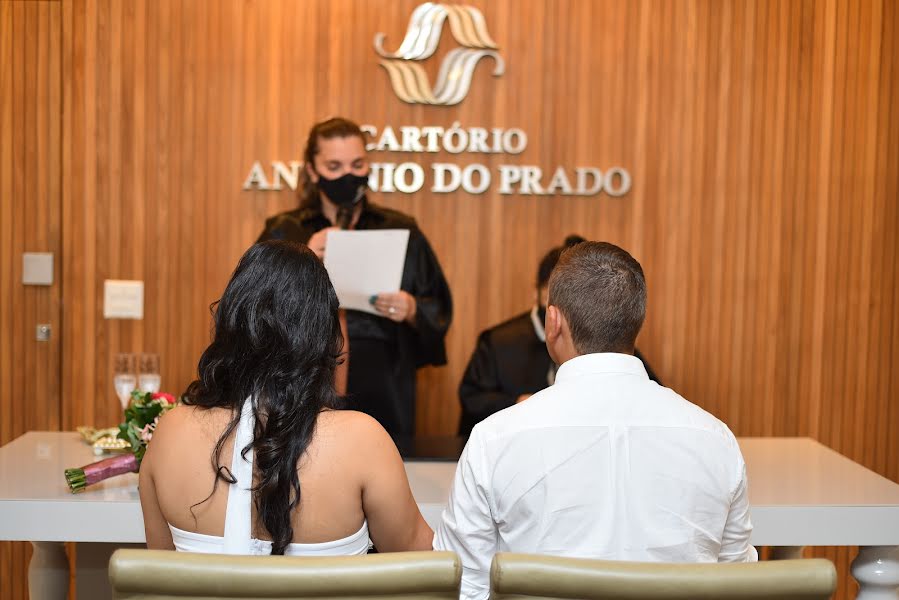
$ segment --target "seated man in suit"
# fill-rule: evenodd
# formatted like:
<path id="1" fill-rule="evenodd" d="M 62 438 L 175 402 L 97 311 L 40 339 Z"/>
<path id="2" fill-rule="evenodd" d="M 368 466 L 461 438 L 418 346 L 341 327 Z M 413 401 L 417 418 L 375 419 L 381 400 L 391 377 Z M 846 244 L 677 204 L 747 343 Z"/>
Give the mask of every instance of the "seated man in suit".
<path id="1" fill-rule="evenodd" d="M 458 464 L 450 498 L 434 537 L 434 549 L 458 552 L 463 564 L 462 598 L 487 598 L 491 559 L 496 552 L 506 551 L 619 560 L 674 562 L 756 561 L 757 553 L 749 541 L 751 531 L 745 465 L 738 443 L 725 424 L 669 389 L 650 381 L 642 362 L 633 356 L 634 342 L 645 318 L 646 286 L 641 265 L 625 251 L 609 243 L 583 242 L 564 251 L 550 278 L 545 333 L 550 356 L 559 366 L 553 385 L 475 425 Z"/>
<path id="2" fill-rule="evenodd" d="M 541 260 L 537 271 L 536 302 L 532 309 L 484 331 L 480 335 L 459 387 L 459 396 L 462 410 L 459 426 L 459 435 L 468 437 L 474 425 L 494 413 L 523 400 L 532 394 L 553 384 L 556 366 L 550 357 L 545 344 L 544 327 L 548 281 L 551 273 L 564 249 L 585 240 L 580 236 L 572 235 L 567 237 L 563 245 L 552 249 Z M 637 348 L 633 354 L 643 362 L 650 379 L 661 383 Z"/>

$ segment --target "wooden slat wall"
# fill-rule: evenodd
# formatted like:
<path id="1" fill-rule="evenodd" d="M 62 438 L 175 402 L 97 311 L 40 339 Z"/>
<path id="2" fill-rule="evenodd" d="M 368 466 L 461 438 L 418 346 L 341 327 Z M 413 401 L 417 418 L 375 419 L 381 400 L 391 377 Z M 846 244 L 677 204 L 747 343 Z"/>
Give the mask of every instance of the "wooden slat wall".
<path id="1" fill-rule="evenodd" d="M 61 235 L 60 146 L 62 104 L 61 99 L 61 11 L 59 2 L 0 1 L 0 446 L 29 430 L 59 429 L 60 423 L 60 364 L 58 336 L 61 332 L 59 316 Z M 26 598 L 24 574 L 31 554 L 31 544 L 0 542 L 0 598 Z M 22 252 L 52 252 L 55 256 L 55 285 L 48 287 L 23 286 L 22 281 Z M 35 325 L 48 322 L 53 328 L 51 342 L 35 341 Z"/>
<path id="2" fill-rule="evenodd" d="M 742 435 L 811 434 L 861 456 L 870 436 L 849 434 L 874 414 L 882 429 L 894 423 L 882 410 L 859 413 L 848 397 L 888 396 L 895 284 L 895 74 L 895 6 L 881 2 L 492 3 L 481 6 L 509 64 L 500 80 L 479 67 L 470 97 L 458 107 L 410 107 L 396 100 L 369 44 L 376 30 L 398 43 L 415 2 L 247 3 L 124 3 L 72 2 L 66 35 L 66 131 L 74 143 L 65 148 L 65 279 L 76 317 L 68 321 L 66 381 L 92 391 L 67 406 L 66 421 L 115 419 L 118 410 L 108 380 L 112 352 L 145 349 L 162 352 L 167 386 L 179 391 L 188 381 L 208 333 L 207 306 L 220 291 L 238 256 L 257 235 L 265 217 L 296 203 L 291 192 L 241 192 L 239 186 L 253 161 L 296 158 L 306 129 L 312 121 L 339 112 L 373 124 L 521 125 L 531 136 L 521 162 L 544 167 L 625 164 L 634 176 L 634 190 L 624 199 L 446 195 L 382 195 L 378 200 L 416 215 L 433 242 L 455 291 L 458 313 L 449 339 L 451 365 L 424 373 L 419 426 L 426 433 L 450 432 L 457 414 L 453 390 L 477 331 L 529 305 L 535 263 L 543 252 L 570 231 L 621 243 L 643 261 L 652 287 L 652 309 L 641 344 L 668 383 L 730 422 Z M 142 278 L 148 282 L 147 319 L 136 323 L 102 321 L 99 302 L 103 278 Z M 887 462 L 886 434 L 867 460 L 895 479 L 897 464 Z M 492 167 L 515 158 L 479 157 Z M 405 155 L 383 153 L 380 160 L 405 160 Z M 833 418 L 837 406 L 848 418 Z"/>
<path id="3" fill-rule="evenodd" d="M 208 305 L 219 295 L 239 255 L 257 237 L 266 216 L 295 206 L 291 192 L 242 192 L 240 187 L 253 161 L 297 159 L 310 123 L 340 113 L 370 124 L 522 127 L 530 138 L 522 156 L 462 157 L 459 162 L 534 164 L 548 171 L 558 166 L 627 166 L 634 179 L 633 191 L 620 199 L 447 194 L 379 195 L 375 200 L 415 215 L 434 246 L 454 291 L 457 313 L 448 340 L 449 366 L 425 370 L 420 377 L 419 431 L 450 434 L 459 415 L 454 392 L 478 331 L 528 307 L 537 259 L 570 232 L 619 243 L 643 263 L 650 285 L 650 314 L 639 345 L 668 385 L 728 422 L 738 435 L 808 435 L 899 482 L 899 347 L 899 212 L 899 44 L 899 10 L 892 0 L 702 1 L 476 0 L 507 63 L 504 77 L 491 78 L 492 64 L 479 64 L 469 96 L 456 108 L 407 106 L 395 98 L 371 45 L 375 32 L 385 32 L 390 50 L 399 45 L 416 0 L 297 2 L 65 0 L 62 7 L 62 295 L 66 307 L 63 335 L 63 426 L 114 424 L 120 411 L 111 386 L 111 359 L 115 352 L 148 350 L 161 353 L 164 387 L 178 393 L 189 381 L 209 333 Z M 18 15 L 50 9 L 2 3 L 0 44 L 3 298 L 15 280 L 18 226 L 13 173 L 46 174 L 18 154 L 29 145 L 13 102 L 37 94 L 31 79 L 9 67 L 20 48 L 53 48 L 19 34 Z M 106 278 L 143 279 L 148 286 L 143 322 L 103 320 L 102 287 Z M 839 563 L 842 599 L 855 596 L 845 574 L 853 549 L 815 549 Z M 429 72 L 452 43 L 447 31 Z M 52 98 L 36 114 L 61 115 Z M 383 153 L 374 159 L 402 162 L 408 155 Z M 425 167 L 447 155 L 424 158 Z"/>

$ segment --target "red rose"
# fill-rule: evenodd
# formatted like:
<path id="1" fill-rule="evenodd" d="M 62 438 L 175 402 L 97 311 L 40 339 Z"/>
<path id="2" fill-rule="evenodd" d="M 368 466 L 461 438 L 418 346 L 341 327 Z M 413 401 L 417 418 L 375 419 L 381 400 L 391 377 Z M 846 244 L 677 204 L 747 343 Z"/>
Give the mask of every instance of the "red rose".
<path id="1" fill-rule="evenodd" d="M 154 393 L 151 395 L 151 399 L 155 400 L 160 398 L 165 400 L 168 404 L 176 404 L 176 399 L 172 394 L 159 392 L 161 393 Z"/>

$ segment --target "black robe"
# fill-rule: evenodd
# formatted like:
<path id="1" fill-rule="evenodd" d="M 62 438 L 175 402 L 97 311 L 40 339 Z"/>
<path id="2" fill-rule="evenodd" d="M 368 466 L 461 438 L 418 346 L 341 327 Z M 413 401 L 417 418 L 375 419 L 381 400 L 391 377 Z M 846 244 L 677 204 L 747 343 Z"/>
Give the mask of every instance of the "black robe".
<path id="1" fill-rule="evenodd" d="M 450 291 L 436 256 L 414 219 L 402 213 L 372 204 L 366 200 L 356 226 L 356 230 L 407 229 L 410 233 L 400 288 L 414 296 L 416 301 L 415 325 L 394 322 L 386 318 L 354 310 L 347 310 L 347 325 L 350 348 L 347 399 L 347 407 L 366 412 L 378 420 L 392 436 L 414 436 L 415 418 L 416 369 L 422 366 L 447 364 L 444 339 L 452 317 L 452 301 Z M 267 220 L 265 229 L 257 241 L 283 239 L 305 243 L 318 231 L 332 225 L 318 208 L 302 208 L 277 215 Z"/>
<path id="2" fill-rule="evenodd" d="M 459 389 L 459 395 L 462 411 L 459 427 L 459 435 L 468 436 L 475 424 L 500 410 L 514 405 L 519 395 L 535 393 L 549 386 L 549 370 L 555 369 L 544 342 L 538 338 L 529 311 L 482 332 L 479 336 L 475 350 L 464 373 Z M 657 377 L 641 354 L 635 348 L 635 356 L 643 361 L 650 379 L 660 383 Z"/>

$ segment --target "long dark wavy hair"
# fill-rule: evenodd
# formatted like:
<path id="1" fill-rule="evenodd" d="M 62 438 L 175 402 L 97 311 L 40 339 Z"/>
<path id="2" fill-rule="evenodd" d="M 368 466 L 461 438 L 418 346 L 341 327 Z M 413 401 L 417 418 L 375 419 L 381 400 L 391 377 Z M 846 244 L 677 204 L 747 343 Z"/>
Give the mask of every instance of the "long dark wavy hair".
<path id="1" fill-rule="evenodd" d="M 293 538 L 291 515 L 299 504 L 301 491 L 297 469 L 298 461 L 311 442 L 320 410 L 338 405 L 334 384 L 334 370 L 341 358 L 343 340 L 338 319 L 338 300 L 322 262 L 306 246 L 281 239 L 255 244 L 243 255 L 220 300 L 212 305 L 214 326 L 213 341 L 200 357 L 197 379 L 187 389 L 185 403 L 202 408 L 226 408 L 232 411 L 231 420 L 215 446 L 211 458 L 212 468 L 217 474 L 210 498 L 221 477 L 220 456 L 226 439 L 235 431 L 245 402 L 255 397 L 255 429 L 252 445 L 233 451 L 245 455 L 252 446 L 258 484 L 252 489 L 257 515 L 272 539 L 272 554 L 282 554 Z"/>
<path id="2" fill-rule="evenodd" d="M 354 137 L 360 138 L 364 146 L 367 140 L 364 133 L 356 123 L 341 117 L 334 117 L 316 124 L 310 129 L 303 155 L 304 164 L 314 165 L 314 158 L 320 152 L 319 144 L 321 140 L 337 138 Z M 318 186 L 313 182 L 304 167 L 302 171 L 302 182 L 300 194 L 300 208 L 320 208 L 321 202 Z"/>

